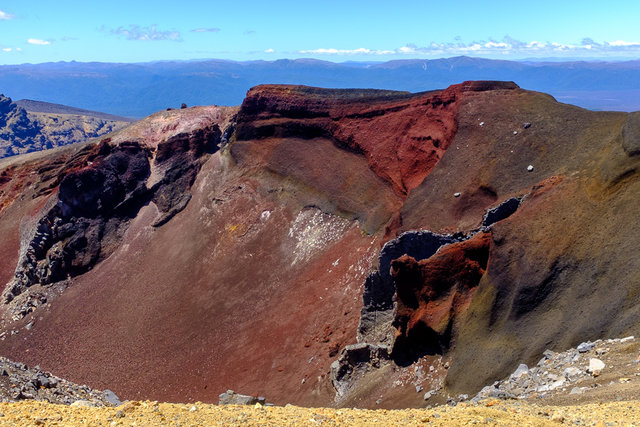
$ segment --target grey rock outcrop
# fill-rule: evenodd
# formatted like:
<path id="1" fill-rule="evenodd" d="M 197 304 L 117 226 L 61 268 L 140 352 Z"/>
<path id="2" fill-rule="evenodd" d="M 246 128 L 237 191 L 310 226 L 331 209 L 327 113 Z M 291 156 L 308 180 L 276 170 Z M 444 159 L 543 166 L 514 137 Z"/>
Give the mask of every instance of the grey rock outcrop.
<path id="1" fill-rule="evenodd" d="M 266 399 L 261 396 L 257 397 L 255 396 L 245 395 L 237 393 L 232 390 L 227 390 L 227 391 L 219 395 L 219 405 L 255 405 L 257 402 L 263 405 L 266 404 Z"/>
<path id="2" fill-rule="evenodd" d="M 584 342 L 575 348 L 561 352 L 545 351 L 542 357 L 535 367 L 530 368 L 522 364 L 507 378 L 485 387 L 471 400 L 476 401 L 487 398 L 515 399 L 526 398 L 536 395 L 543 398 L 550 393 L 581 394 L 585 389 L 579 386 L 582 381 L 598 375 L 607 366 L 599 359 L 592 356 L 606 353 L 614 346 L 636 340 L 632 337 L 618 339 L 598 340 L 594 342 Z"/>
<path id="3" fill-rule="evenodd" d="M 344 348 L 338 358 L 331 365 L 331 377 L 333 385 L 336 391 L 336 399 L 338 400 L 347 394 L 350 387 L 360 378 L 365 374 L 373 369 L 379 368 L 390 360 L 391 348 L 387 346 L 364 343 L 349 345 Z"/>
<path id="4" fill-rule="evenodd" d="M 121 404 L 116 394 L 109 390 L 101 391 L 93 389 L 85 385 L 78 385 L 41 370 L 38 366 L 30 368 L 24 364 L 0 357 L 0 402 L 13 402 L 23 400 L 29 400 L 46 401 L 52 403 L 70 405 L 76 402 L 83 402 L 75 405 L 108 406 L 117 406 Z"/>

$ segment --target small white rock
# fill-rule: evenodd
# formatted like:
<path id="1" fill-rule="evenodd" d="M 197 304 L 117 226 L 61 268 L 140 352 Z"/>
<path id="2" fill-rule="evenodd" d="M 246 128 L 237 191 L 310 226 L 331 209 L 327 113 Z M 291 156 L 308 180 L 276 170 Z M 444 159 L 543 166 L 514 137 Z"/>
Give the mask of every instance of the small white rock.
<path id="1" fill-rule="evenodd" d="M 482 126 L 480 127 L 484 126 L 484 122 L 480 122 L 479 126 Z"/>
<path id="2" fill-rule="evenodd" d="M 72 407 L 76 408 L 79 407 L 96 407 L 98 406 L 94 403 L 90 401 L 86 400 L 78 400 L 74 402 L 69 406 Z"/>
<path id="3" fill-rule="evenodd" d="M 530 172 L 534 170 L 534 169 L 533 165 L 528 165 L 527 170 L 528 171 Z"/>
<path id="4" fill-rule="evenodd" d="M 634 336 L 630 336 L 620 339 L 620 343 L 623 343 L 634 340 L 635 339 Z"/>
<path id="5" fill-rule="evenodd" d="M 599 375 L 599 374 L 605 366 L 604 362 L 603 362 L 599 359 L 595 358 L 591 358 L 589 361 L 589 365 L 587 369 L 587 371 L 595 376 Z"/>
<path id="6" fill-rule="evenodd" d="M 517 131 L 513 131 L 513 135 L 517 135 L 519 133 Z"/>
<path id="7" fill-rule="evenodd" d="M 461 193 L 460 192 L 456 192 L 455 194 L 454 192 L 454 197 L 460 197 Z"/>

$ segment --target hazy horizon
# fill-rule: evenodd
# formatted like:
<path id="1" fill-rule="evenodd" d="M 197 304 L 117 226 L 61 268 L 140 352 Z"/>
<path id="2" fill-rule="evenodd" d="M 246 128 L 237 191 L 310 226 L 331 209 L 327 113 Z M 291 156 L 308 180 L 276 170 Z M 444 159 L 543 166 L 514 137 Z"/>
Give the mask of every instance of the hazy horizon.
<path id="1" fill-rule="evenodd" d="M 441 61 L 464 58 L 493 61 L 505 61 L 519 63 L 570 63 L 574 62 L 597 63 L 613 63 L 636 62 L 640 61 L 640 57 L 626 58 L 607 58 L 553 57 L 512 59 L 498 58 L 488 58 L 479 56 L 463 55 L 447 56 L 429 58 L 412 57 L 384 60 L 334 60 L 326 58 L 303 57 L 297 58 L 290 58 L 286 57 L 269 59 L 255 59 L 239 60 L 220 58 L 208 57 L 187 59 L 162 59 L 142 61 L 134 61 L 130 62 L 122 61 L 89 61 L 67 60 L 36 62 L 28 62 L 12 64 L 0 64 L 0 66 L 14 66 L 31 65 L 56 64 L 70 64 L 74 63 L 85 64 L 92 63 L 134 65 L 139 64 L 162 63 L 169 63 L 174 62 L 178 63 L 199 62 L 225 62 L 243 64 L 262 62 L 272 63 L 280 61 L 315 61 L 343 65 L 375 65 L 394 62 Z"/>
<path id="2" fill-rule="evenodd" d="M 578 3 L 543 0 L 533 4 L 499 0 L 481 3 L 463 0 L 455 3 L 411 0 L 391 5 L 387 2 L 373 1 L 302 3 L 287 0 L 222 2 L 196 1 L 177 3 L 165 0 L 150 2 L 126 2 L 121 0 L 92 4 L 90 9 L 74 0 L 61 0 L 57 2 L 34 1 L 23 3 L 11 3 L 0 5 L 0 65 L 34 64 L 60 61 L 134 63 L 159 61 L 218 60 L 243 61 L 310 58 L 339 63 L 354 61 L 379 62 L 401 59 L 436 59 L 460 56 L 521 61 L 622 61 L 640 58 L 640 30 L 635 18 L 640 15 L 640 3 L 627 0 L 614 0 L 606 3 L 590 0 Z"/>

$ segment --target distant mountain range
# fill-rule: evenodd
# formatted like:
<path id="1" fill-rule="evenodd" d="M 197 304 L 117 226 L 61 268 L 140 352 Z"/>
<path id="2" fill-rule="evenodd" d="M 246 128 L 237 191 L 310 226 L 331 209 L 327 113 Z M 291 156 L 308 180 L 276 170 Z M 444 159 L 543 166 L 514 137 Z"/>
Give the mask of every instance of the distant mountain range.
<path id="1" fill-rule="evenodd" d="M 186 61 L 178 62 L 173 61 L 131 64 L 65 62 L 0 66 L 0 90 L 15 99 L 26 98 L 96 110 L 127 117 L 139 118 L 169 107 L 178 107 L 183 103 L 190 105 L 239 105 L 250 87 L 264 83 L 300 84 L 336 88 L 376 88 L 418 92 L 441 88 L 467 80 L 501 80 L 514 81 L 522 88 L 550 93 L 560 101 L 596 110 L 640 111 L 640 60 L 621 62 L 521 62 L 460 57 L 426 60 L 419 59 L 371 63 L 346 62 L 336 63 L 310 59 L 238 62 L 219 60 Z"/>

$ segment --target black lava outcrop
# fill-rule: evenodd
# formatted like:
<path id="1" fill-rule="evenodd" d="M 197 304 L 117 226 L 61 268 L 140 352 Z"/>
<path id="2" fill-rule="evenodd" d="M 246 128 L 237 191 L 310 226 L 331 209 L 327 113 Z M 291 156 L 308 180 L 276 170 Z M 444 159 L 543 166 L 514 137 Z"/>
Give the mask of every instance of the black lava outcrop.
<path id="1" fill-rule="evenodd" d="M 4 303 L 9 303 L 34 285 L 39 285 L 13 308 L 14 318 L 20 318 L 48 300 L 47 292 L 41 288 L 56 283 L 65 288 L 68 279 L 84 273 L 111 254 L 118 245 L 131 219 L 135 218 L 142 207 L 153 200 L 160 214 L 153 226 L 161 226 L 186 207 L 191 197 L 189 190 L 204 160 L 203 156 L 217 150 L 221 132 L 217 124 L 188 133 L 180 133 L 158 144 L 155 150 L 135 142 L 121 142 L 115 146 L 108 137 L 94 147 L 85 148 L 69 162 L 69 167 L 63 170 L 57 196 L 49 201 L 31 235 L 24 238 L 21 259 L 13 279 L 3 293 Z M 153 167 L 161 177 L 155 183 L 147 185 Z"/>

